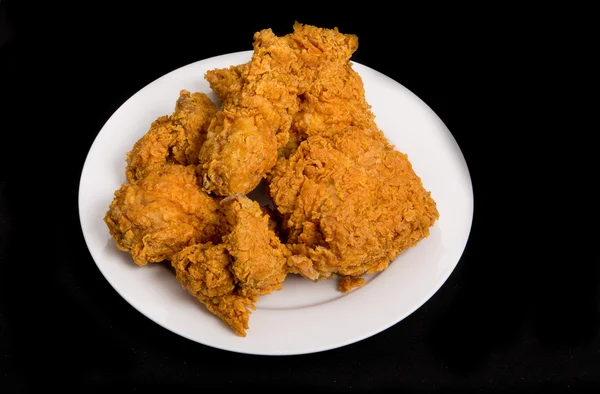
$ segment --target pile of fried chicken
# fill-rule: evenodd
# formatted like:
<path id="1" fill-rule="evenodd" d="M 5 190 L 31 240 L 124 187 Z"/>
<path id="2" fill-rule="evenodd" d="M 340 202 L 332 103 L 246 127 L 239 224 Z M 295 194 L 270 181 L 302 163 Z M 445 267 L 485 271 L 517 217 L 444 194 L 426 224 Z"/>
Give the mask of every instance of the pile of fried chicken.
<path id="1" fill-rule="evenodd" d="M 291 34 L 276 36 L 270 28 L 254 33 L 253 54 L 249 63 L 208 71 L 204 76 L 220 100 L 218 109 L 205 93 L 182 90 L 171 115 L 158 118 L 127 154 L 126 181 L 116 192 L 104 220 L 118 248 L 131 254 L 136 265 L 168 261 L 184 288 L 241 336 L 246 336 L 250 314 L 259 297 L 281 289 L 287 274 L 298 274 L 313 281 L 340 277 L 339 290 L 346 292 L 364 283 L 362 276 L 384 270 L 394 258 L 426 237 L 439 216 L 435 202 L 413 170 L 407 156 L 394 149 L 377 127 L 359 75 L 353 70 L 350 58 L 358 47 L 358 37 L 330 29 L 296 23 Z M 259 204 L 246 196 L 264 181 L 274 209 Z"/>

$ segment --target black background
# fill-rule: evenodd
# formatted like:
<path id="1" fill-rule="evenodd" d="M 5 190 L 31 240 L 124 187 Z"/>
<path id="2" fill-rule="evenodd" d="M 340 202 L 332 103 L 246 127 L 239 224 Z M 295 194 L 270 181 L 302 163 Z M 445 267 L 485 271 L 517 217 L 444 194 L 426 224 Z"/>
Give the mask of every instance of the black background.
<path id="1" fill-rule="evenodd" d="M 0 3 L 0 95 L 2 99 L 0 205 L 1 209 L 0 336 L 0 392 L 18 392 L 50 387 L 78 389 L 85 392 L 124 389 L 135 392 L 192 389 L 262 389 L 296 390 L 317 389 L 341 392 L 400 389 L 430 392 L 465 392 L 600 389 L 600 348 L 598 332 L 598 267 L 585 268 L 581 277 L 553 266 L 541 253 L 554 245 L 533 242 L 536 225 L 514 208 L 522 205 L 534 212 L 538 204 L 520 182 L 532 174 L 511 164 L 520 157 L 525 137 L 506 120 L 516 110 L 512 101 L 505 101 L 502 95 L 516 66 L 528 76 L 523 54 L 536 50 L 527 44 L 523 52 L 507 37 L 519 25 L 519 18 L 494 21 L 491 12 L 479 12 L 476 17 L 450 17 L 446 10 L 389 9 L 372 3 L 327 10 L 301 3 L 290 4 L 290 11 L 283 11 L 283 4 L 247 3 L 242 8 L 228 3 L 141 5 L 131 10 L 101 2 L 85 2 L 85 6 L 35 5 L 4 1 Z M 155 79 L 179 67 L 212 56 L 251 49 L 253 32 L 269 27 L 279 34 L 287 34 L 295 20 L 359 35 L 359 48 L 353 59 L 386 74 L 414 92 L 440 116 L 459 143 L 471 172 L 475 199 L 475 212 L 470 239 L 458 266 L 446 283 L 428 302 L 404 320 L 371 338 L 337 349 L 308 355 L 276 357 L 236 354 L 201 345 L 175 335 L 144 317 L 123 300 L 102 277 L 88 252 L 79 225 L 77 202 L 79 176 L 89 148 L 105 121 L 130 96 Z M 539 31 L 532 39 L 519 36 L 519 43 L 543 42 Z"/>

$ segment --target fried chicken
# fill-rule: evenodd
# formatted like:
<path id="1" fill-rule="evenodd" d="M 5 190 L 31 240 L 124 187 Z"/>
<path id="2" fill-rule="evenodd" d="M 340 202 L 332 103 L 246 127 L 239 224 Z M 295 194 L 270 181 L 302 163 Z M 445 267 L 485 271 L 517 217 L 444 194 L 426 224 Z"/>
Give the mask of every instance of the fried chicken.
<path id="1" fill-rule="evenodd" d="M 131 254 L 135 263 L 140 266 L 153 262 L 170 261 L 181 284 L 213 313 L 223 320 L 240 335 L 245 336 L 250 312 L 260 296 L 280 289 L 288 271 L 287 262 L 290 252 L 279 240 L 273 229 L 273 221 L 268 213 L 257 203 L 242 195 L 231 196 L 220 201 L 201 190 L 197 182 L 195 167 L 176 164 L 164 164 L 160 167 L 154 167 L 140 180 L 125 184 L 118 190 L 105 216 L 105 222 L 118 248 Z"/>
<path id="2" fill-rule="evenodd" d="M 352 69 L 352 63 L 348 62 L 342 66 L 332 67 L 324 67 L 319 70 L 319 76 L 306 93 L 302 95 L 299 112 L 295 115 L 294 130 L 298 134 L 297 141 L 301 142 L 310 136 L 333 136 L 349 126 L 356 126 L 364 128 L 376 128 L 375 117 L 365 98 L 365 91 L 361 77 Z"/>
<path id="3" fill-rule="evenodd" d="M 343 67 L 357 47 L 357 36 L 341 34 L 337 29 L 326 29 L 295 23 L 293 32 L 283 37 L 277 37 L 270 28 L 257 32 L 254 37 L 254 51 L 251 61 L 246 65 L 208 72 L 205 77 L 223 101 L 222 106 L 209 127 L 207 139 L 200 152 L 200 163 L 199 171 L 203 176 L 203 185 L 206 190 L 224 196 L 240 193 L 246 194 L 255 188 L 275 164 L 278 156 L 290 141 L 290 130 L 295 116 L 299 110 L 300 96 L 306 92 L 320 75 L 320 69 Z"/>
<path id="4" fill-rule="evenodd" d="M 436 205 L 429 192 L 425 190 L 420 179 L 413 170 L 407 156 L 394 149 L 379 130 L 351 126 L 329 137 L 319 135 L 308 137 L 290 158 L 279 160 L 270 183 L 270 192 L 274 202 L 284 219 L 284 225 L 288 232 L 288 245 L 294 254 L 289 261 L 292 271 L 314 280 L 334 276 L 358 276 L 383 270 L 401 252 L 429 235 L 429 229 L 438 217 Z"/>
<path id="5" fill-rule="evenodd" d="M 347 53 L 343 55 L 344 62 L 327 62 L 315 70 L 314 80 L 299 96 L 298 110 L 294 116 L 287 143 L 280 155 L 276 165 L 267 176 L 271 198 L 282 216 L 288 244 L 293 253 L 289 261 L 292 271 L 314 280 L 336 276 L 356 277 L 385 269 L 391 260 L 404 250 L 428 236 L 429 230 L 439 215 L 434 201 L 413 170 L 407 156 L 395 150 L 377 127 L 374 114 L 366 100 L 362 79 L 353 69 Z M 361 282 L 348 279 L 340 283 L 340 290 L 349 289 Z M 359 46 L 356 41 L 350 54 Z M 336 52 L 330 47 L 329 53 Z"/>
<path id="6" fill-rule="evenodd" d="M 169 259 L 173 254 L 190 245 L 218 240 L 220 221 L 217 202 L 198 187 L 195 166 L 186 166 L 175 164 L 164 164 L 160 167 L 155 167 L 140 180 L 123 184 L 121 188 L 115 192 L 113 200 L 105 216 L 104 220 L 118 248 L 131 254 L 135 263 L 141 266 L 151 262 L 158 262 Z"/>
<path id="7" fill-rule="evenodd" d="M 186 165 L 197 165 L 199 161 L 199 151 L 206 138 L 206 131 L 216 112 L 216 105 L 203 93 L 191 93 L 185 90 L 181 90 L 180 95 L 176 103 L 174 111 L 170 116 L 162 116 L 152 123 L 148 132 L 138 140 L 127 156 L 126 178 L 130 182 L 141 179 L 155 167 L 160 167 L 166 163 L 172 163 Z"/>
<path id="8" fill-rule="evenodd" d="M 205 78 L 209 83 L 211 90 L 216 94 L 223 105 L 235 105 L 235 100 L 240 100 L 242 89 L 244 85 L 244 80 L 243 75 L 247 75 L 247 68 L 251 63 L 246 63 L 241 65 L 231 66 L 227 68 L 210 70 L 205 73 Z"/>
<path id="9" fill-rule="evenodd" d="M 272 229 L 270 216 L 263 211 L 257 202 L 242 195 L 236 195 L 224 199 L 220 203 L 228 234 L 223 237 L 223 241 L 233 260 L 231 269 L 240 288 L 238 294 L 247 295 L 263 295 L 282 288 L 282 284 L 287 274 L 286 262 L 290 251 L 280 242 L 279 238 Z"/>
<path id="10" fill-rule="evenodd" d="M 152 262 L 169 261 L 181 286 L 242 337 L 246 335 L 250 315 L 260 297 L 281 289 L 287 274 L 299 274 L 312 280 L 341 277 L 338 290 L 347 292 L 366 283 L 361 276 L 384 270 L 394 258 L 426 237 L 439 216 L 435 202 L 413 169 L 407 155 L 395 149 L 378 129 L 360 76 L 353 70 L 350 58 L 358 46 L 358 37 L 340 31 L 296 23 L 292 33 L 278 38 L 269 28 L 254 34 L 254 52 L 249 63 L 208 71 L 204 76 L 222 104 L 218 110 L 206 94 L 181 91 L 172 115 L 158 118 L 127 155 L 126 182 L 116 192 L 104 219 L 118 248 L 131 254 L 135 263 L 141 266 Z M 244 196 L 261 182 L 265 182 L 279 221 L 275 221 L 271 210 Z"/>
<path id="11" fill-rule="evenodd" d="M 221 243 L 217 245 L 210 243 L 191 245 L 173 256 L 172 264 L 183 287 L 226 323 L 239 335 L 245 336 L 251 310 L 255 309 L 254 303 L 258 301 L 258 296 L 265 295 L 280 289 L 287 274 L 287 267 L 286 263 L 289 251 L 269 227 L 269 215 L 264 213 L 257 203 L 240 194 L 222 200 L 220 204 L 223 237 Z"/>
<path id="12" fill-rule="evenodd" d="M 235 293 L 235 279 L 229 268 L 231 261 L 224 244 L 216 245 L 208 243 L 189 246 L 173 256 L 172 264 L 176 271 L 176 277 L 184 288 L 206 306 L 208 310 L 224 321 L 240 336 L 246 336 L 245 330 L 249 328 L 249 317 L 251 310 L 255 309 L 254 303 L 259 299 L 255 296 L 242 296 Z"/>

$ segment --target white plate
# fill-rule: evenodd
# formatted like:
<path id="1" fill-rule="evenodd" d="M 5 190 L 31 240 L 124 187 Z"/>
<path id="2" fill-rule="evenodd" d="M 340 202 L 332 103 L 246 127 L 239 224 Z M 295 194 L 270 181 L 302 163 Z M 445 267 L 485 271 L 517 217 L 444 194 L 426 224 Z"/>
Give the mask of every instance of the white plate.
<path id="1" fill-rule="evenodd" d="M 170 114 L 181 89 L 210 93 L 210 98 L 217 100 L 202 75 L 208 70 L 247 62 L 253 52 L 245 51 L 202 60 L 175 70 L 151 83 L 132 96 L 113 114 L 100 131 L 91 147 L 82 170 L 79 192 L 79 212 L 83 234 L 92 257 L 105 278 L 123 298 L 144 315 L 165 328 L 188 339 L 213 347 L 242 353 L 268 355 L 287 355 L 317 352 L 344 346 L 374 335 L 397 323 L 421 306 L 439 289 L 453 271 L 463 252 L 470 232 L 473 213 L 473 194 L 469 172 L 459 146 L 439 117 L 420 99 L 401 85 L 383 74 L 355 62 L 353 67 L 363 78 L 367 101 L 371 104 L 379 127 L 398 150 L 407 154 L 415 171 L 436 202 L 440 215 L 428 238 L 403 253 L 384 271 L 367 278 L 367 284 L 345 295 L 336 290 L 337 280 L 323 281 L 317 283 L 292 275 L 285 280 L 283 289 L 261 298 L 250 318 L 250 327 L 245 338 L 236 336 L 233 331 L 184 290 L 171 272 L 157 263 L 140 268 L 133 263 L 130 255 L 117 250 L 103 219 L 115 192 L 125 180 L 126 153 L 148 129 L 151 122 L 160 116 Z"/>

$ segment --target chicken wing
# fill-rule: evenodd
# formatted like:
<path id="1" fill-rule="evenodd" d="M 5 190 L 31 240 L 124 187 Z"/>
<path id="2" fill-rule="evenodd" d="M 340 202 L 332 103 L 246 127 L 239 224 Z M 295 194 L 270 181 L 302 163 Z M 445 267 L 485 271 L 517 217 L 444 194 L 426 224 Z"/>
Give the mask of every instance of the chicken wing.
<path id="1" fill-rule="evenodd" d="M 127 161 L 126 176 L 128 181 L 132 182 L 142 178 L 155 167 L 159 167 L 166 163 L 172 163 L 186 165 L 198 165 L 199 151 L 206 138 L 206 130 L 216 112 L 216 105 L 203 93 L 192 93 L 182 90 L 175 106 L 174 112 L 169 116 L 161 116 L 153 122 L 148 132 L 136 142 L 131 151 L 127 153 Z"/>
<path id="2" fill-rule="evenodd" d="M 187 247 L 173 256 L 172 265 L 175 269 L 177 278 L 185 289 L 207 307 L 207 309 L 225 322 L 240 336 L 246 336 L 245 330 L 249 328 L 249 317 L 251 310 L 255 309 L 254 303 L 259 299 L 255 296 L 242 296 L 235 293 L 235 279 L 229 268 L 231 261 L 224 244 L 216 245 L 207 243 L 203 244 L 197 244 Z"/>
<path id="3" fill-rule="evenodd" d="M 150 262 L 158 262 L 169 259 L 173 254 L 192 244 L 213 241 L 218 241 L 220 221 L 217 202 L 198 187 L 195 166 L 186 166 L 175 164 L 164 164 L 159 168 L 155 167 L 138 181 L 123 184 L 116 192 L 104 219 L 111 235 L 116 242 L 118 248 L 131 254 L 135 263 L 142 266 Z"/>

